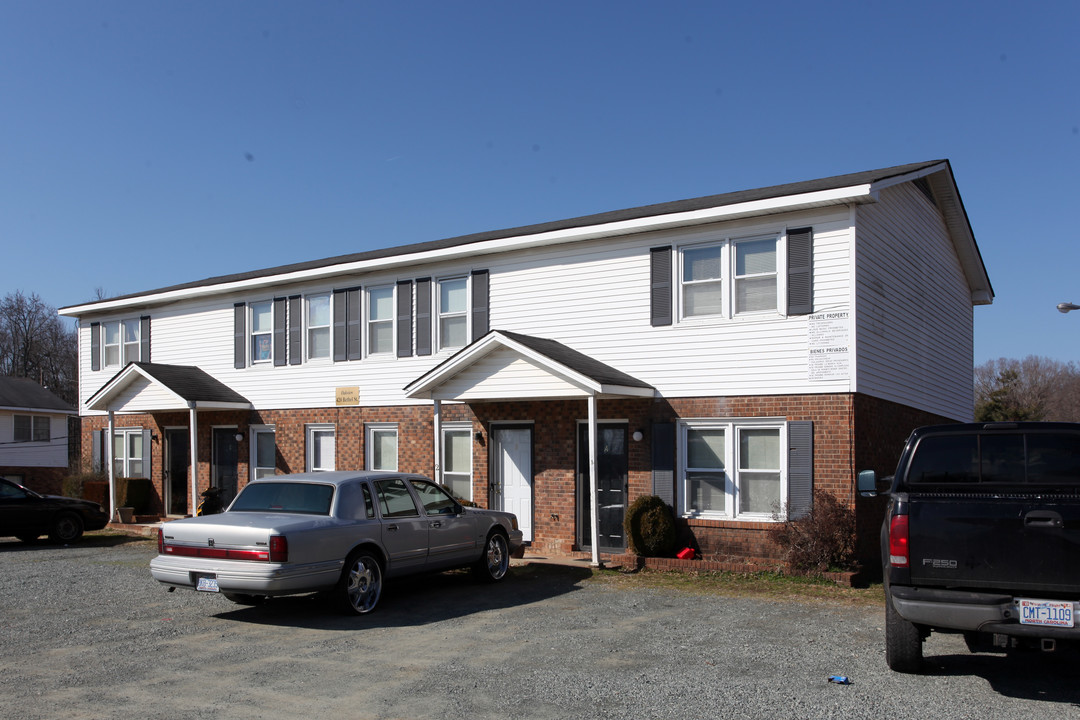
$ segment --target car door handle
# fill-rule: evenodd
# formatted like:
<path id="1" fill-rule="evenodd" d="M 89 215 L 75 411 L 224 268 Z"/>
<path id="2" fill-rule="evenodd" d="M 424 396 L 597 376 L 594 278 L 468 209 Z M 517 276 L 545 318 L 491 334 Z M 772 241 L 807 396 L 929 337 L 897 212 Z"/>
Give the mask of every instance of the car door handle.
<path id="1" fill-rule="evenodd" d="M 441 528 L 441 522 L 439 521 L 433 521 L 430 525 L 430 527 L 435 528 Z"/>
<path id="2" fill-rule="evenodd" d="M 1059 528 L 1063 527 L 1063 521 L 1061 515 L 1055 511 L 1037 510 L 1026 513 L 1024 517 L 1024 526 L 1035 528 Z"/>
<path id="3" fill-rule="evenodd" d="M 396 524 L 392 524 L 387 526 L 387 531 L 396 531 L 399 529 L 397 525 Z"/>

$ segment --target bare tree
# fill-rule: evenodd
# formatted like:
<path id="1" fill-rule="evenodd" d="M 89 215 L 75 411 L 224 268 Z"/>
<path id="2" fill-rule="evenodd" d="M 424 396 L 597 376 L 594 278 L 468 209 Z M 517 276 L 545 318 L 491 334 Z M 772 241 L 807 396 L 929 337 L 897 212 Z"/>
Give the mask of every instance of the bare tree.
<path id="1" fill-rule="evenodd" d="M 987 362 L 975 368 L 975 417 L 979 421 L 1028 420 L 1080 421 L 1080 372 L 1074 363 L 1064 363 L 1039 356 L 1028 356 L 1021 360 L 1001 358 Z"/>
<path id="2" fill-rule="evenodd" d="M 5 296 L 0 302 L 0 375 L 30 378 L 38 382 L 71 405 L 77 403 L 77 336 L 74 329 L 66 327 L 53 306 L 47 305 L 35 292 L 29 295 L 16 291 Z"/>

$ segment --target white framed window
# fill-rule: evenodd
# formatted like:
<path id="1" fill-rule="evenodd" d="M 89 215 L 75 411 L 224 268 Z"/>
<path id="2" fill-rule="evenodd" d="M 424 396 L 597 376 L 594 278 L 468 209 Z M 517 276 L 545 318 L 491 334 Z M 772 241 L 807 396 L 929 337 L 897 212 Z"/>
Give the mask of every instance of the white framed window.
<path id="1" fill-rule="evenodd" d="M 123 359 L 124 363 L 140 360 L 140 321 L 137 319 L 126 319 L 122 321 L 123 337 Z"/>
<path id="2" fill-rule="evenodd" d="M 311 295 L 306 298 L 307 355 L 307 359 L 329 359 L 331 355 L 331 293 L 322 293 L 321 294 Z"/>
<path id="3" fill-rule="evenodd" d="M 51 438 L 51 419 L 47 416 L 13 415 L 13 441 L 17 443 L 26 442 L 49 442 Z"/>
<path id="4" fill-rule="evenodd" d="M 707 419 L 682 421 L 679 425 L 679 509 L 682 516 L 725 519 L 770 520 L 784 514 L 784 500 L 787 496 L 786 473 L 787 422 L 779 419 L 752 419 Z"/>
<path id="5" fill-rule="evenodd" d="M 273 360 L 273 303 L 268 301 L 250 303 L 249 308 L 250 354 L 251 364 L 268 363 Z"/>
<path id="6" fill-rule="evenodd" d="M 102 367 L 118 367 L 122 364 L 121 333 L 121 325 L 120 321 L 102 322 Z"/>
<path id="7" fill-rule="evenodd" d="M 776 313 L 780 306 L 780 264 L 781 245 L 779 233 L 737 238 L 726 238 L 721 241 L 680 248 L 678 273 L 680 313 L 682 320 L 712 317 L 728 318 L 759 313 Z"/>
<path id="8" fill-rule="evenodd" d="M 142 428 L 122 428 L 114 430 L 113 443 L 113 463 L 115 475 L 119 477 L 145 477 L 144 470 L 144 461 L 143 432 Z"/>
<path id="9" fill-rule="evenodd" d="M 274 426 L 254 425 L 250 427 L 250 451 L 249 466 L 251 470 L 251 480 L 276 475 L 276 435 Z"/>
<path id="10" fill-rule="evenodd" d="M 442 429 L 442 483 L 449 488 L 454 495 L 461 499 L 473 501 L 473 476 L 472 439 L 473 434 L 471 424 L 445 424 Z"/>
<path id="11" fill-rule="evenodd" d="M 333 471 L 335 467 L 335 426 L 331 424 L 311 424 L 306 426 L 306 468 L 308 472 Z"/>
<path id="12" fill-rule="evenodd" d="M 394 471 L 398 470 L 398 428 L 396 424 L 375 423 L 366 425 L 365 430 L 366 469 Z"/>
<path id="13" fill-rule="evenodd" d="M 468 344 L 469 325 L 468 277 L 440 279 L 438 283 L 437 308 L 438 322 L 438 349 L 463 347 Z"/>
<path id="14" fill-rule="evenodd" d="M 367 297 L 368 304 L 367 323 L 367 350 L 369 355 L 384 354 L 392 354 L 394 350 L 394 286 L 372 288 L 368 290 Z"/>

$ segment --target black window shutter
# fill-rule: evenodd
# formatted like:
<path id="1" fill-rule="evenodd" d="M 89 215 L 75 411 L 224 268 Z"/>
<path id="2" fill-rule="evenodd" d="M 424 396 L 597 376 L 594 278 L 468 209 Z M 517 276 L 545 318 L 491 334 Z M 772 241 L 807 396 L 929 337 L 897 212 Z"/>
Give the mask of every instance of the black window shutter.
<path id="1" fill-rule="evenodd" d="M 234 306 L 234 368 L 239 369 L 246 367 L 246 303 L 236 303 Z"/>
<path id="2" fill-rule="evenodd" d="M 151 320 L 150 316 L 142 316 L 140 319 L 140 360 L 143 362 L 151 362 Z"/>
<path id="3" fill-rule="evenodd" d="M 421 356 L 427 356 L 432 354 L 432 305 L 431 301 L 432 283 L 431 278 L 422 278 L 416 280 L 416 355 Z"/>
<path id="4" fill-rule="evenodd" d="M 789 457 L 788 470 L 788 519 L 797 519 L 806 515 L 812 507 L 813 473 L 813 423 L 809 421 L 795 421 L 788 424 Z"/>
<path id="5" fill-rule="evenodd" d="M 411 279 L 397 282 L 397 295 L 396 300 L 397 306 L 396 315 L 397 329 L 397 357 L 412 357 L 412 307 L 413 293 Z"/>
<path id="6" fill-rule="evenodd" d="M 347 333 L 347 290 L 334 290 L 332 296 L 332 309 L 333 325 L 332 329 L 333 345 L 333 358 L 335 362 L 348 360 Z"/>
<path id="7" fill-rule="evenodd" d="M 347 356 L 349 360 L 360 360 L 362 356 L 362 337 L 363 319 L 361 313 L 361 288 L 357 287 L 347 290 L 347 303 L 346 318 L 347 328 L 346 332 L 347 344 Z"/>
<path id="8" fill-rule="evenodd" d="M 672 250 L 670 246 L 650 249 L 650 280 L 651 326 L 670 326 L 673 322 L 672 281 Z"/>
<path id="9" fill-rule="evenodd" d="M 787 233 L 787 314 L 792 315 L 801 315 L 813 313 L 812 280 L 813 230 L 809 228 L 789 229 Z"/>
<path id="10" fill-rule="evenodd" d="M 94 430 L 91 434 L 92 458 L 92 472 L 102 472 L 107 469 L 103 467 L 104 459 L 104 444 L 105 430 Z"/>
<path id="11" fill-rule="evenodd" d="M 96 371 L 101 370 L 101 330 L 100 323 L 94 322 L 90 324 L 91 340 L 91 370 Z"/>
<path id="12" fill-rule="evenodd" d="M 471 341 L 475 341 L 487 334 L 489 327 L 490 314 L 489 309 L 489 275 L 488 270 L 477 270 L 472 272 L 472 306 L 471 310 L 472 316 L 472 324 Z"/>
<path id="13" fill-rule="evenodd" d="M 298 365 L 302 363 L 302 339 L 303 335 L 302 304 L 300 294 L 288 297 L 288 356 L 290 365 Z"/>
<path id="14" fill-rule="evenodd" d="M 152 432 L 150 428 L 146 428 L 142 430 L 142 449 L 143 455 L 142 459 L 143 477 L 151 478 L 152 442 Z"/>
<path id="15" fill-rule="evenodd" d="M 675 486 L 675 423 L 653 423 L 651 431 L 652 470 L 652 490 L 653 494 L 660 497 L 669 505 L 674 506 Z"/>
<path id="16" fill-rule="evenodd" d="M 273 366 L 284 366 L 287 362 L 287 317 L 286 298 L 281 297 L 273 299 Z"/>

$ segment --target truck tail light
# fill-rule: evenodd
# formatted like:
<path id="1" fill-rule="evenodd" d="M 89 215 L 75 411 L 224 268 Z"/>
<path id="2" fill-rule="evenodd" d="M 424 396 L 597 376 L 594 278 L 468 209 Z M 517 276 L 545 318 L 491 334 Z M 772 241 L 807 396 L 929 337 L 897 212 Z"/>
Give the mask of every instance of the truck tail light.
<path id="1" fill-rule="evenodd" d="M 271 536 L 269 540 L 270 556 L 270 562 L 279 563 L 283 563 L 288 561 L 288 544 L 286 536 Z"/>
<path id="2" fill-rule="evenodd" d="M 890 525 L 889 540 L 890 564 L 895 568 L 909 568 L 909 519 L 907 515 L 896 515 L 891 518 Z"/>

